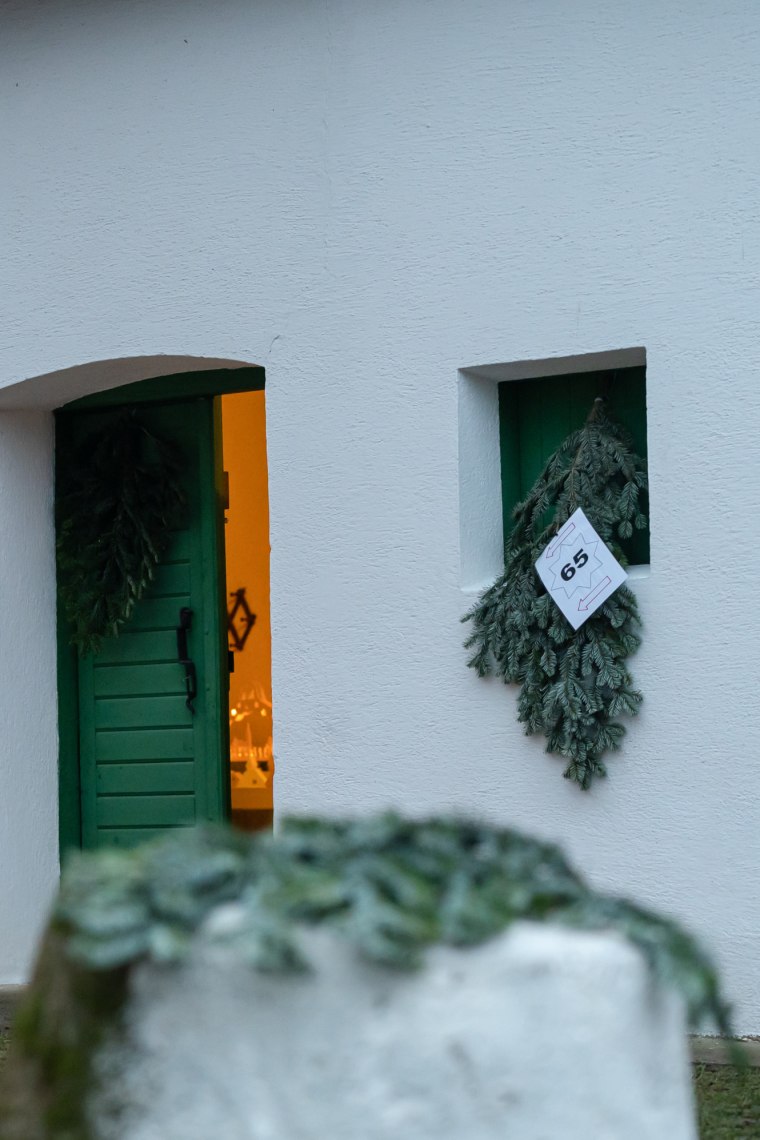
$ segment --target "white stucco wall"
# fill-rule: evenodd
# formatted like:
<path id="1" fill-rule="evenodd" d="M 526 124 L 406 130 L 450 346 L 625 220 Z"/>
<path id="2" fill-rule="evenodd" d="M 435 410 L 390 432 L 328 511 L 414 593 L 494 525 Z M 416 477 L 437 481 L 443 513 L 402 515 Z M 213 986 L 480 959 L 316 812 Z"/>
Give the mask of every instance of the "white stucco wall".
<path id="1" fill-rule="evenodd" d="M 37 936 L 54 888 L 58 856 L 55 582 L 52 471 L 52 418 L 47 412 L 0 412 L 0 916 L 0 984 L 18 984 L 26 979 L 31 941 Z"/>
<path id="2" fill-rule="evenodd" d="M 715 946 L 740 1009 L 739 1027 L 760 1031 L 758 854 L 760 781 L 755 547 L 760 448 L 758 45 L 760 12 L 753 0 L 646 0 L 635 5 L 549 0 L 216 0 L 5 1 L 0 45 L 3 226 L 1 378 L 7 407 L 52 407 L 55 382 L 20 382 L 88 362 L 161 353 L 224 357 L 267 367 L 278 802 L 281 809 L 344 810 L 393 804 L 417 811 L 464 807 L 558 839 L 598 882 L 681 914 Z M 634 670 L 647 702 L 606 782 L 585 795 L 561 779 L 561 765 L 519 734 L 512 695 L 467 673 L 458 618 L 471 600 L 460 588 L 458 374 L 462 368 L 640 347 L 647 348 L 653 571 L 637 587 L 647 630 Z M 29 671 L 2 639 L 2 784 L 16 805 L 0 835 L 3 890 L 25 895 L 0 943 L 0 981 L 18 976 L 17 945 L 26 947 L 55 872 L 49 832 L 55 816 L 50 472 L 41 417 L 17 433 L 3 421 L 2 477 L 23 482 L 23 503 L 6 500 L 0 533 L 0 631 L 23 610 L 41 629 L 23 634 Z M 20 574 L 11 536 L 19 532 L 41 552 L 29 576 Z M 30 756 L 48 775 L 30 787 Z"/>

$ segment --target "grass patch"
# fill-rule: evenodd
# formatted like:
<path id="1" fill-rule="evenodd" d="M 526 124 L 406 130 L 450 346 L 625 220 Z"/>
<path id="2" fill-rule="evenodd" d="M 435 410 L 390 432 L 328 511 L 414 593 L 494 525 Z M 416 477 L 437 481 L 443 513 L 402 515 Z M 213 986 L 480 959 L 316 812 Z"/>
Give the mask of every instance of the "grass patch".
<path id="1" fill-rule="evenodd" d="M 750 1069 L 741 1073 L 729 1067 L 702 1065 L 696 1065 L 695 1070 L 695 1090 L 697 1098 L 700 1140 L 758 1140 L 760 1136 L 760 1069 Z M 7 1053 L 9 1037 L 8 1032 L 0 1034 L 0 1064 Z"/>
<path id="2" fill-rule="evenodd" d="M 740 1140 L 760 1137 L 760 1069 L 755 1068 L 740 1072 L 730 1067 L 697 1065 L 695 1069 L 695 1088 L 697 1097 L 700 1140 Z"/>

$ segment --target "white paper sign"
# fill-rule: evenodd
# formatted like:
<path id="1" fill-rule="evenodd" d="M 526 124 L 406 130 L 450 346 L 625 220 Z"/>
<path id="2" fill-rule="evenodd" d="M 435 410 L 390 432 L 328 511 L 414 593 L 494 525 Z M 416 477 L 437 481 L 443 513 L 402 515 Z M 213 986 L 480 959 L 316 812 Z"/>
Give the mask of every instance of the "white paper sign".
<path id="1" fill-rule="evenodd" d="M 576 631 L 627 578 L 626 572 L 597 533 L 584 514 L 583 510 L 578 508 L 547 546 L 535 564 L 538 573 L 548 592 Z"/>

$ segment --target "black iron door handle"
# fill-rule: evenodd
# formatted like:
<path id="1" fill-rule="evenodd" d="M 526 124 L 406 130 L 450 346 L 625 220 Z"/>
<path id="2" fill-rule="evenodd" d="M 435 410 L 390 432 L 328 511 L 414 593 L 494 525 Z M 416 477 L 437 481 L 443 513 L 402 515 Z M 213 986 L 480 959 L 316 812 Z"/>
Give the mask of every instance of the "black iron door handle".
<path id="1" fill-rule="evenodd" d="M 182 607 L 179 612 L 179 624 L 176 630 L 178 661 L 183 667 L 185 672 L 186 706 L 191 713 L 195 713 L 194 704 L 197 693 L 197 676 L 195 664 L 189 656 L 188 643 L 188 634 L 192 626 L 193 610 L 187 607 Z"/>

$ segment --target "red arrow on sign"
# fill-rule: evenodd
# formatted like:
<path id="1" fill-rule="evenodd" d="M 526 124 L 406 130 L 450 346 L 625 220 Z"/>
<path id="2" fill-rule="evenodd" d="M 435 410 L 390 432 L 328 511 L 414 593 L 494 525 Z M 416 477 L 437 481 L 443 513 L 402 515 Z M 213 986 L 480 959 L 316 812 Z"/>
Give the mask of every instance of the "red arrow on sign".
<path id="1" fill-rule="evenodd" d="M 572 523 L 562 528 L 545 552 L 545 559 L 550 560 L 559 548 L 565 541 L 575 528 L 575 524 Z"/>
<path id="2" fill-rule="evenodd" d="M 606 587 L 612 582 L 608 575 L 598 584 L 592 593 L 579 600 L 578 607 L 579 612 L 588 610 L 591 604 Z"/>

